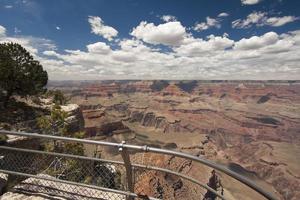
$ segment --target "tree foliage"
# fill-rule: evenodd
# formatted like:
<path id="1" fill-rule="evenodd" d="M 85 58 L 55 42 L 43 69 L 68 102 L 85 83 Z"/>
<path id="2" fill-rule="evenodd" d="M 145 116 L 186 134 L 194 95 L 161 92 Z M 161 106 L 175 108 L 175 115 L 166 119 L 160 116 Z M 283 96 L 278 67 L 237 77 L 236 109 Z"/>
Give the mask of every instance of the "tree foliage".
<path id="1" fill-rule="evenodd" d="M 77 132 L 72 134 L 67 131 L 67 125 L 66 120 L 68 116 L 66 112 L 62 110 L 59 105 L 54 105 L 49 116 L 43 116 L 38 119 L 38 125 L 43 133 L 67 137 L 84 138 L 85 134 L 84 132 Z M 70 182 L 71 181 L 79 182 L 84 178 L 83 174 L 85 169 L 83 165 L 85 163 L 80 160 L 76 159 L 69 159 L 65 160 L 61 160 L 53 161 L 55 166 L 55 162 L 59 162 L 59 166 L 65 166 L 63 167 L 50 167 L 47 173 L 55 177 L 60 176 L 66 176 Z M 82 143 L 57 141 L 53 140 L 53 142 L 48 142 L 44 144 L 45 151 L 51 151 L 70 154 L 79 155 L 84 155 L 84 147 Z"/>
<path id="2" fill-rule="evenodd" d="M 39 127 L 44 134 L 54 135 L 58 135 L 63 136 L 67 134 L 67 129 L 66 122 L 67 114 L 65 111 L 61 110 L 60 106 L 56 105 L 52 108 L 50 115 L 51 116 L 43 116 L 37 119 L 37 122 Z"/>
<path id="3" fill-rule="evenodd" d="M 39 127 L 44 134 L 63 136 L 67 137 L 84 138 L 85 134 L 84 132 L 77 132 L 72 134 L 68 132 L 67 127 L 66 118 L 67 120 L 68 114 L 64 111 L 63 111 L 59 105 L 54 105 L 49 116 L 43 116 L 37 119 L 37 122 Z M 78 155 L 83 155 L 84 151 L 83 149 L 83 145 L 75 142 L 60 143 L 60 145 L 55 141 L 54 142 L 53 146 L 50 144 L 46 144 L 46 150 L 50 151 L 55 150 L 60 150 L 65 153 L 77 154 Z M 62 148 L 57 148 L 59 147 L 57 146 L 62 146 Z"/>
<path id="4" fill-rule="evenodd" d="M 51 165 L 47 166 L 47 174 L 48 174 L 57 178 L 61 178 L 65 179 L 69 181 L 79 182 L 83 182 L 87 184 L 92 184 L 104 187 L 119 189 L 122 187 L 122 175 L 120 171 L 113 172 L 109 166 L 99 161 L 92 161 L 77 159 L 54 159 Z M 66 128 L 65 124 L 66 124 L 67 113 L 63 111 L 59 105 L 54 105 L 49 116 L 43 116 L 38 119 L 38 124 L 42 131 L 47 134 L 51 134 L 56 133 L 56 135 L 70 137 L 79 138 L 81 139 L 85 137 L 85 133 L 83 132 L 69 133 Z M 53 143 L 49 142 L 45 143 L 44 147 L 46 151 L 51 151 L 69 154 L 78 155 L 84 155 L 84 147 L 82 143 L 74 142 L 53 141 Z"/>
<path id="5" fill-rule="evenodd" d="M 0 144 L 2 144 L 6 143 L 6 142 L 8 138 L 6 135 L 2 135 L 1 133 L 0 138 Z"/>
<path id="6" fill-rule="evenodd" d="M 44 86 L 47 84 L 48 78 L 47 72 L 43 68 L 41 64 L 36 60 L 34 60 L 33 56 L 24 48 L 20 45 L 16 43 L 1 43 L 0 46 L 0 89 L 4 96 L 4 105 L 6 105 L 10 97 L 15 94 L 24 97 L 30 95 L 34 95 L 45 91 Z"/>
<path id="7" fill-rule="evenodd" d="M 71 98 L 64 95 L 64 93 L 60 90 L 49 90 L 45 93 L 45 97 L 47 98 L 51 98 L 53 99 L 53 103 L 56 105 L 65 105 L 69 102 Z"/>
<path id="8" fill-rule="evenodd" d="M 54 93 L 53 98 L 53 102 L 58 105 L 63 105 L 68 104 L 66 103 L 70 100 L 59 90 L 55 90 Z"/>

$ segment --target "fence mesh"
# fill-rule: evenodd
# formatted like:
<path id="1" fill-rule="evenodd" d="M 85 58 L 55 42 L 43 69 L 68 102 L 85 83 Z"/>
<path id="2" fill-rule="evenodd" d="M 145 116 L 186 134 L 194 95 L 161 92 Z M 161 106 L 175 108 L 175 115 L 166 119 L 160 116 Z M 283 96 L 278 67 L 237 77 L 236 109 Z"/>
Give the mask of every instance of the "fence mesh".
<path id="1" fill-rule="evenodd" d="M 129 156 L 131 165 L 133 185 L 133 191 L 128 186 L 128 179 L 125 165 L 120 163 L 108 162 L 92 159 L 85 159 L 77 157 L 71 157 L 59 155 L 51 155 L 43 153 L 29 152 L 25 152 L 8 149 L 0 149 L 0 169 L 39 176 L 29 178 L 24 176 L 8 175 L 4 175 L 0 173 L 0 178 L 7 179 L 8 185 L 8 190 L 39 193 L 40 194 L 61 197 L 69 199 L 127 199 L 148 199 L 152 197 L 159 199 L 202 199 L 205 191 L 201 186 L 176 175 L 147 168 L 136 167 L 135 164 L 162 168 L 190 176 L 196 178 L 206 179 L 208 173 L 199 173 L 203 168 L 196 167 L 201 165 L 197 163 L 192 164 L 191 160 L 165 154 L 149 152 L 140 152 L 130 149 L 126 149 Z M 113 147 L 88 144 L 90 145 L 83 145 L 84 149 L 83 154 L 90 157 L 124 162 L 123 158 L 117 147 Z M 70 152 L 65 149 L 67 142 L 57 143 L 58 148 L 51 149 L 51 152 L 63 153 L 73 155 L 81 151 L 76 151 L 78 144 L 71 142 L 70 146 L 75 148 Z M 135 193 L 138 197 L 131 197 L 111 191 L 103 190 L 103 188 L 111 189 L 121 191 Z M 56 179 L 80 184 L 77 185 L 59 182 L 52 180 L 44 180 L 43 177 Z M 50 142 L 45 145 L 43 140 L 41 151 L 49 151 L 46 147 Z M 81 184 L 96 186 L 99 188 L 86 187 Z"/>
<path id="2" fill-rule="evenodd" d="M 0 161 L 0 169 L 5 170 L 29 174 L 36 175 L 43 177 L 54 178 L 62 180 L 91 185 L 107 188 L 121 190 L 125 190 L 124 166 L 117 164 L 113 164 L 90 160 L 85 160 L 73 158 L 55 156 L 53 155 L 39 154 L 28 152 L 22 152 L 10 150 L 1 150 L 2 158 Z M 100 191 L 83 187 L 60 183 L 53 181 L 44 180 L 36 178 L 29 178 L 13 175 L 6 175 L 7 182 L 9 183 L 8 187 L 15 187 L 13 189 L 36 192 L 41 193 L 45 193 L 57 196 L 62 196 L 73 199 L 80 198 L 78 199 L 86 198 L 115 199 L 125 199 L 124 195 L 120 195 L 109 192 L 100 192 Z"/>

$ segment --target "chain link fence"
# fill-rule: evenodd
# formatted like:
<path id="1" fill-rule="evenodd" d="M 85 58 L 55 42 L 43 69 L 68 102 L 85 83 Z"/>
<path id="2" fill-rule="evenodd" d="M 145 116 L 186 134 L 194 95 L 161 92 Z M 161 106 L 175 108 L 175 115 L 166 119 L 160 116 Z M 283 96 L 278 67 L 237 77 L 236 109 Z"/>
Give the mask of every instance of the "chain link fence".
<path id="1" fill-rule="evenodd" d="M 188 155 L 178 153 L 159 149 L 151 148 L 144 146 L 138 146 L 97 141 L 85 140 L 43 135 L 13 132 L 13 134 L 36 138 L 40 138 L 41 145 L 33 149 L 24 148 L 24 146 L 16 148 L 14 145 L 0 145 L 0 180 L 6 180 L 6 190 L 26 193 L 30 192 L 42 195 L 47 195 L 69 199 L 90 199 L 117 200 L 122 199 L 126 200 L 141 199 L 189 199 L 193 200 L 203 199 L 205 192 L 209 190 L 217 195 L 221 200 L 226 198 L 214 190 L 198 180 L 207 180 L 207 173 L 210 168 L 206 166 L 202 162 L 196 162 L 198 158 L 191 159 Z M 75 143 L 82 144 L 85 150 L 83 156 L 70 153 L 63 148 L 67 146 L 67 143 L 72 143 L 71 147 L 76 147 Z M 54 138 L 60 141 L 60 148 L 55 148 L 50 151 L 46 147 L 49 142 L 52 143 Z"/>
<path id="2" fill-rule="evenodd" d="M 0 161 L 0 169 L 10 171 L 33 175 L 37 175 L 39 177 L 45 177 L 67 181 L 118 190 L 125 190 L 124 166 L 120 164 L 112 164 L 99 161 L 51 155 L 29 152 L 21 152 L 13 150 L 1 149 L 2 158 Z M 27 178 L 27 176 L 22 176 L 10 174 L 7 177 L 8 189 L 28 191 L 49 194 L 56 196 L 60 196 L 73 199 L 91 198 L 108 199 L 121 199 L 122 195 L 115 194 L 111 192 L 100 192 L 99 190 L 91 189 L 80 186 L 73 185 L 40 179 L 36 177 L 34 178 Z"/>

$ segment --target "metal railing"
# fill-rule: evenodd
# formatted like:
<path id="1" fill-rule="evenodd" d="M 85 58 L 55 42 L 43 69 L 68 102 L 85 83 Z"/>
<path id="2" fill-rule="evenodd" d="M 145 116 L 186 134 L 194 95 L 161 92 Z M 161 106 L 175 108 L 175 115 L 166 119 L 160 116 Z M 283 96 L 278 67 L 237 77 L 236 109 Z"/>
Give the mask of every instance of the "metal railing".
<path id="1" fill-rule="evenodd" d="M 158 162 L 163 156 L 169 156 L 164 161 L 176 158 L 178 163 L 187 163 L 193 162 L 213 168 L 230 176 L 256 191 L 267 199 L 273 200 L 277 199 L 272 194 L 266 191 L 247 178 L 223 166 L 203 158 L 180 152 L 146 146 L 131 145 L 124 142 L 118 143 L 81 139 L 39 134 L 0 130 L 0 134 L 12 135 L 29 138 L 38 138 L 43 144 L 47 141 L 59 141 L 67 143 L 77 143 L 89 146 L 90 145 L 112 152 L 111 156 L 107 159 L 103 158 L 104 156 L 93 157 L 57 152 L 51 152 L 43 150 L 17 147 L 9 145 L 0 144 L 0 173 L 9 175 L 8 181 L 16 182 L 14 189 L 21 191 L 28 191 L 44 193 L 48 193 L 52 195 L 61 195 L 69 198 L 76 199 L 79 195 L 81 199 L 137 199 L 175 199 L 166 192 L 162 192 L 162 187 L 160 182 L 156 182 L 156 186 L 151 188 L 146 180 L 160 177 L 173 176 L 172 180 L 177 180 L 177 183 L 172 185 L 173 188 L 180 187 L 185 184 L 189 186 L 187 189 L 193 188 L 194 195 L 199 199 L 204 196 L 204 192 L 209 191 L 221 199 L 226 199 L 224 195 L 205 184 L 200 182 L 196 177 L 191 176 L 191 174 L 182 172 L 183 164 L 179 170 L 172 168 L 167 169 L 167 166 Z M 148 158 L 153 156 L 153 160 Z M 161 157 L 154 157 L 158 155 Z"/>

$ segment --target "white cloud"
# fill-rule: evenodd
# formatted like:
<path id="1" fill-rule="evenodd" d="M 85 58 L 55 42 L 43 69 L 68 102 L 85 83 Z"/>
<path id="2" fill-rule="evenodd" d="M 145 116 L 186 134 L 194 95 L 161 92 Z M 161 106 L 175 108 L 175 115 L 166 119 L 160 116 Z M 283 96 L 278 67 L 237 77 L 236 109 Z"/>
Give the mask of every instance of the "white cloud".
<path id="1" fill-rule="evenodd" d="M 104 55 L 109 53 L 111 50 L 110 45 L 109 47 L 106 43 L 100 42 L 96 42 L 98 43 L 95 43 L 87 45 L 88 52 L 93 53 L 95 53 L 104 54 Z"/>
<path id="2" fill-rule="evenodd" d="M 14 33 L 17 34 L 21 33 L 21 29 L 20 31 L 17 27 L 14 27 Z"/>
<path id="3" fill-rule="evenodd" d="M 133 62 L 136 61 L 137 57 L 132 52 L 120 51 L 116 50 L 118 51 L 114 51 L 112 57 L 114 60 L 127 63 L 129 62 Z"/>
<path id="4" fill-rule="evenodd" d="M 147 23 L 146 21 L 142 21 L 138 26 L 133 29 L 133 30 L 130 34 L 135 37 L 144 41 L 145 42 L 152 44 L 176 45 L 178 45 L 182 42 L 186 35 L 186 31 L 185 27 L 183 27 L 181 23 L 177 21 L 173 22 L 167 22 L 163 24 L 157 25 L 157 26 L 152 23 Z"/>
<path id="5" fill-rule="evenodd" d="M 171 15 L 164 15 L 160 18 L 164 21 L 167 22 L 173 21 L 177 21 L 176 17 Z"/>
<path id="6" fill-rule="evenodd" d="M 272 17 L 267 19 L 266 24 L 271 25 L 269 26 L 274 26 L 276 27 L 281 26 L 294 21 L 298 20 L 300 18 L 293 16 L 284 16 L 282 17 Z"/>
<path id="7" fill-rule="evenodd" d="M 239 50 L 243 50 L 258 49 L 262 47 L 274 44 L 279 40 L 279 36 L 274 32 L 269 32 L 261 36 L 254 36 L 250 38 L 244 38 L 237 42 L 235 44 L 234 48 Z"/>
<path id="8" fill-rule="evenodd" d="M 64 80 L 69 79 L 134 79 L 300 79 L 300 30 L 281 34 L 270 32 L 248 38 L 244 38 L 235 41 L 228 36 L 225 32 L 223 36 L 211 35 L 205 38 L 194 37 L 191 33 L 186 33 L 186 28 L 179 24 L 185 29 L 175 46 L 173 41 L 167 43 L 152 32 L 155 30 L 160 30 L 159 25 L 153 25 L 150 30 L 151 34 L 146 36 L 142 34 L 143 37 L 139 39 L 135 36 L 131 38 L 120 39 L 117 46 L 111 47 L 107 42 L 98 42 L 86 45 L 86 50 L 79 50 L 73 49 L 60 52 L 56 51 L 54 45 L 48 39 L 35 38 L 26 36 L 12 37 L 6 35 L 4 26 L 2 29 L 3 35 L 0 39 L 0 42 L 11 40 L 19 42 L 33 53 L 35 57 L 40 61 L 49 74 L 50 79 L 60 79 Z M 146 37 L 150 44 L 163 42 L 169 47 L 168 50 L 159 49 L 159 46 L 150 45 L 145 41 Z"/>
<path id="9" fill-rule="evenodd" d="M 59 57 L 59 53 L 58 55 L 55 51 L 51 50 L 47 50 L 43 52 L 44 55 L 49 56 Z"/>
<path id="10" fill-rule="evenodd" d="M 146 52 L 155 51 L 159 51 L 156 49 L 154 49 L 147 46 L 142 42 L 138 40 L 130 39 L 124 39 L 119 42 L 119 45 L 123 51 L 128 51 L 137 53 Z"/>
<path id="11" fill-rule="evenodd" d="M 219 14 L 218 17 L 225 17 L 229 16 L 229 14 L 225 12 L 223 12 Z"/>
<path id="12" fill-rule="evenodd" d="M 112 27 L 106 25 L 105 26 L 103 21 L 100 17 L 96 16 L 89 16 L 88 19 L 89 24 L 90 22 L 91 28 L 91 32 L 97 35 L 101 36 L 110 41 L 112 41 L 114 37 L 116 37 L 118 33 L 118 31 Z"/>
<path id="13" fill-rule="evenodd" d="M 58 26 L 54 27 L 57 29 L 55 30 L 60 30 L 62 29 Z"/>
<path id="14" fill-rule="evenodd" d="M 252 26 L 253 25 L 258 24 L 263 24 L 264 21 L 266 21 L 266 13 L 264 12 L 254 12 L 250 14 L 249 14 L 246 19 L 243 20 L 241 19 L 236 20 L 232 22 L 232 27 L 235 28 L 248 28 Z"/>
<path id="15" fill-rule="evenodd" d="M 286 24 L 297 20 L 300 18 L 293 16 L 273 17 L 269 17 L 267 13 L 265 12 L 256 12 L 254 11 L 248 15 L 246 19 L 242 20 L 243 19 L 238 19 L 232 22 L 232 27 L 235 28 L 249 28 L 254 25 L 259 26 L 266 26 L 264 25 L 272 26 L 276 27 L 285 25 Z"/>
<path id="16" fill-rule="evenodd" d="M 192 28 L 196 31 L 201 31 L 206 30 L 212 27 L 219 28 L 221 27 L 220 22 L 220 20 L 219 19 L 209 18 L 211 17 L 206 17 L 206 22 L 203 22 L 195 24 L 194 28 Z"/>
<path id="17" fill-rule="evenodd" d="M 179 48 L 174 48 L 175 52 L 179 55 L 192 56 L 202 56 L 206 53 L 215 53 L 215 51 L 222 51 L 226 49 L 231 47 L 234 43 L 234 41 L 229 39 L 225 36 L 222 37 L 218 36 L 217 36 L 212 35 L 208 36 L 207 40 L 191 38 L 187 38 L 184 43 L 184 44 L 178 47 Z"/>
<path id="18" fill-rule="evenodd" d="M 0 38 L 5 36 L 6 34 L 6 28 L 0 25 Z"/>
<path id="19" fill-rule="evenodd" d="M 4 8 L 9 9 L 13 8 L 13 6 L 11 5 L 5 5 Z"/>
<path id="20" fill-rule="evenodd" d="M 43 60 L 43 64 L 50 68 L 49 73 L 58 79 L 68 79 L 65 77 L 73 77 L 76 79 L 149 79 L 300 79 L 300 67 L 300 31 L 296 31 L 279 35 L 274 32 L 269 32 L 260 36 L 255 36 L 237 41 L 230 39 L 228 35 L 219 36 L 211 35 L 204 39 L 200 38 L 196 38 L 191 35 L 185 35 L 181 43 L 176 46 L 171 45 L 172 51 L 162 51 L 158 49 L 154 49 L 141 41 L 134 38 L 130 39 L 124 39 L 119 42 L 119 48 L 111 49 L 104 54 L 91 49 L 108 49 L 108 45 L 104 43 L 87 44 L 87 51 L 73 50 L 67 50 L 62 55 L 51 51 L 44 54 L 56 56 L 58 60 Z"/>
<path id="21" fill-rule="evenodd" d="M 6 28 L 0 25 L 0 43 L 8 42 L 12 42 L 17 43 L 21 45 L 25 48 L 32 54 L 36 57 L 39 50 L 46 50 L 55 49 L 56 47 L 51 40 L 46 39 L 42 38 L 27 36 L 19 36 L 11 37 L 7 36 L 6 32 Z"/>
<path id="22" fill-rule="evenodd" d="M 39 52 L 39 50 L 54 49 L 56 48 L 52 41 L 48 40 L 48 39 L 32 37 L 28 36 L 19 36 L 17 37 L 0 37 L 0 43 L 6 42 L 10 42 L 17 43 L 21 45 L 25 48 L 32 54 L 36 57 Z"/>
<path id="23" fill-rule="evenodd" d="M 258 3 L 262 0 L 241 0 L 241 3 L 244 5 L 253 5 Z"/>

